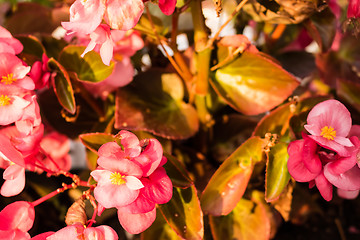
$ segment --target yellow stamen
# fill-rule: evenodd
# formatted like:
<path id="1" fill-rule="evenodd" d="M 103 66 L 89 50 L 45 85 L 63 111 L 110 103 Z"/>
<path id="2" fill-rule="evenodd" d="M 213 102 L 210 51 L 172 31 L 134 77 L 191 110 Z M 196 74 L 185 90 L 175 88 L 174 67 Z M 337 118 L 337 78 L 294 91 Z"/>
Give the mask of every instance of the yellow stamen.
<path id="1" fill-rule="evenodd" d="M 13 73 L 11 73 L 6 76 L 2 76 L 2 78 L 1 82 L 7 85 L 9 85 L 16 81 L 18 79 L 14 78 L 13 77 Z"/>
<path id="2" fill-rule="evenodd" d="M 110 177 L 111 183 L 115 185 L 121 185 L 126 183 L 126 180 L 123 178 L 127 177 L 125 175 L 121 175 L 120 173 L 115 172 L 111 174 Z"/>
<path id="3" fill-rule="evenodd" d="M 3 106 L 9 105 L 11 102 L 11 98 L 6 95 L 1 95 L 0 98 L 0 107 Z"/>
<path id="4" fill-rule="evenodd" d="M 321 129 L 321 133 L 320 135 L 325 138 L 329 140 L 334 140 L 334 139 L 336 136 L 336 130 L 335 132 L 334 128 L 326 126 Z"/>

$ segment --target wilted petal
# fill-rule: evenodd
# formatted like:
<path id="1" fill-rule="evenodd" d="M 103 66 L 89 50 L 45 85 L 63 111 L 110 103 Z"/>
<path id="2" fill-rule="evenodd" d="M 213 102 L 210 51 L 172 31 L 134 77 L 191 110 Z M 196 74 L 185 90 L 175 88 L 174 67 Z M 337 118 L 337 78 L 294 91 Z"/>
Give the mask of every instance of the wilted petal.
<path id="1" fill-rule="evenodd" d="M 142 232 L 146 230 L 155 221 L 156 217 L 156 208 L 153 209 L 153 210 L 147 213 L 135 214 L 125 213 L 118 210 L 118 218 L 120 223 L 124 229 L 128 232 L 132 234 L 137 234 Z"/>

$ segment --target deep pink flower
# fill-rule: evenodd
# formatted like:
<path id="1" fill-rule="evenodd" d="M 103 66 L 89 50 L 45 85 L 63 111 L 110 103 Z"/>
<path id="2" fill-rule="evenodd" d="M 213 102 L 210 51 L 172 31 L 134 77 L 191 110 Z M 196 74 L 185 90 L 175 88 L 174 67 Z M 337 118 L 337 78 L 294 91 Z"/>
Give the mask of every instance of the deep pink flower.
<path id="1" fill-rule="evenodd" d="M 171 15 L 174 11 L 176 6 L 177 0 L 159 0 L 158 4 L 160 9 L 161 9 L 162 12 L 166 15 Z"/>
<path id="2" fill-rule="evenodd" d="M 349 3 L 347 13 L 347 18 L 359 18 L 360 16 L 360 1 L 358 0 L 349 0 Z"/>
<path id="3" fill-rule="evenodd" d="M 30 235 L 26 231 L 30 230 L 33 224 L 35 215 L 34 207 L 29 202 L 21 201 L 17 201 L 6 206 L 0 213 L 0 239 L 17 240 L 30 239 Z"/>
<path id="4" fill-rule="evenodd" d="M 1 26 L 0 27 L 0 53 L 9 53 L 15 55 L 15 54 L 19 54 L 23 49 L 23 47 L 19 40 L 15 39 L 8 30 Z"/>
<path id="5" fill-rule="evenodd" d="M 352 122 L 351 118 L 350 113 L 343 104 L 336 100 L 327 100 L 316 105 L 309 113 L 307 120 L 307 124 L 303 127 L 312 135 L 308 136 L 311 138 L 323 147 L 336 152 L 342 156 L 349 156 L 349 153 L 346 147 L 352 147 L 353 145 L 347 137 L 351 128 L 351 124 Z"/>
<path id="6" fill-rule="evenodd" d="M 85 228 L 82 224 L 75 224 L 66 227 L 62 229 L 47 237 L 46 240 L 59 240 L 69 239 L 97 240 L 118 240 L 118 236 L 114 230 L 111 227 L 107 226 L 89 227 Z"/>
<path id="7" fill-rule="evenodd" d="M 47 54 L 43 54 L 42 59 L 42 61 L 37 61 L 33 64 L 29 73 L 30 78 L 34 81 L 35 85 L 35 89 L 39 89 L 43 88 L 48 85 L 49 85 L 49 81 L 51 74 L 51 73 L 48 68 L 47 65 L 49 58 L 45 55 Z"/>
<path id="8" fill-rule="evenodd" d="M 7 85 L 11 85 L 20 87 L 29 90 L 33 90 L 35 87 L 34 81 L 29 77 L 25 75 L 29 74 L 30 68 L 29 66 L 24 66 L 22 61 L 19 58 L 12 54 L 8 53 L 0 53 L 0 87 L 6 86 Z"/>

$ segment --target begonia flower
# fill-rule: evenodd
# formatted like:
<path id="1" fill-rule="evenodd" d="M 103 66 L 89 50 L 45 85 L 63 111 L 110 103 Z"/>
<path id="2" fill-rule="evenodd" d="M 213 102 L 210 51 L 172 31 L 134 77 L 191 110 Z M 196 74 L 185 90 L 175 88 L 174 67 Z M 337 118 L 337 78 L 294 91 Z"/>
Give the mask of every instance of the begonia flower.
<path id="1" fill-rule="evenodd" d="M 37 102 L 37 98 L 36 95 L 28 95 L 23 98 L 31 103 L 25 108 L 24 109 L 22 117 L 18 120 L 15 123 L 17 130 L 24 135 L 30 135 L 34 128 L 39 126 L 41 123 L 40 108 Z"/>
<path id="2" fill-rule="evenodd" d="M 105 5 L 103 0 L 77 0 L 70 6 L 70 22 L 61 22 L 62 25 L 66 30 L 86 34 L 91 34 L 101 23 L 103 16 L 105 12 Z"/>
<path id="3" fill-rule="evenodd" d="M 43 88 L 48 85 L 49 85 L 49 81 L 51 74 L 51 73 L 48 68 L 47 65 L 49 58 L 45 55 L 47 54 L 43 54 L 42 59 L 42 61 L 37 61 L 34 63 L 33 64 L 29 73 L 29 77 L 34 81 L 35 85 L 35 89 L 39 89 Z"/>
<path id="4" fill-rule="evenodd" d="M 34 207 L 29 202 L 21 201 L 17 201 L 6 206 L 0 213 L 0 239 L 9 240 L 15 240 L 30 239 L 30 235 L 27 233 L 33 225 L 35 214 Z"/>
<path id="5" fill-rule="evenodd" d="M 1 86 L 0 91 L 0 125 L 8 125 L 17 121 L 21 118 L 24 112 L 24 110 L 31 102 L 25 99 L 26 93 L 24 90 L 18 87 L 9 85 L 9 86 L 4 85 L 6 86 Z"/>
<path id="6" fill-rule="evenodd" d="M 94 240 L 118 240 L 118 236 L 114 230 L 110 227 L 109 226 L 87 227 L 86 228 L 81 224 L 75 224 L 66 227 L 54 233 L 46 238 L 46 240 L 56 240 L 73 239 Z"/>
<path id="7" fill-rule="evenodd" d="M 161 11 L 166 15 L 171 15 L 174 11 L 176 6 L 177 0 L 159 0 L 158 4 Z"/>
<path id="8" fill-rule="evenodd" d="M 9 53 L 15 55 L 15 54 L 19 54 L 23 49 L 23 47 L 20 41 L 14 38 L 8 30 L 1 26 L 0 27 L 0 53 Z"/>
<path id="9" fill-rule="evenodd" d="M 349 133 L 351 126 L 352 122 L 351 118 L 350 113 L 343 104 L 336 100 L 327 100 L 316 105 L 309 113 L 307 119 L 307 124 L 303 127 L 312 135 L 308 136 L 311 138 L 323 147 L 336 152 L 342 156 L 347 156 L 349 154 L 346 148 L 354 145 L 351 142 L 347 137 Z"/>
<path id="10" fill-rule="evenodd" d="M 7 85 L 11 85 L 20 87 L 28 90 L 32 90 L 36 87 L 35 86 L 34 82 L 30 77 L 26 76 L 29 72 L 30 70 L 30 66 L 24 66 L 22 61 L 19 58 L 12 54 L 8 53 L 0 53 L 0 86 L 2 87 Z"/>
<path id="11" fill-rule="evenodd" d="M 102 24 L 97 27 L 95 31 L 90 34 L 90 38 L 91 40 L 87 47 L 84 51 L 81 56 L 84 57 L 85 54 L 90 51 L 94 49 L 96 45 L 100 45 L 100 55 L 104 64 L 109 66 L 111 60 L 113 55 L 113 47 L 114 43 L 113 42 L 110 34 L 111 34 L 109 26 L 104 24 Z"/>
<path id="12" fill-rule="evenodd" d="M 48 236 L 50 236 L 54 234 L 56 232 L 44 232 L 46 233 L 42 233 L 31 238 L 31 240 L 46 240 Z"/>
<path id="13" fill-rule="evenodd" d="M 349 0 L 349 2 L 347 12 L 347 18 L 359 18 L 360 16 L 360 1 L 358 0 Z"/>

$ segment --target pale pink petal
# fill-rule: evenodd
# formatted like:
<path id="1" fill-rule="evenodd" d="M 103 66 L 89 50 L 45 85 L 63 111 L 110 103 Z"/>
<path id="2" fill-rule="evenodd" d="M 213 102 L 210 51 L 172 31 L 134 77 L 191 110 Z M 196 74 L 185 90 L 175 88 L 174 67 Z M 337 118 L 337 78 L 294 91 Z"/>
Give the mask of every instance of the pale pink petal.
<path id="1" fill-rule="evenodd" d="M 156 217 L 156 208 L 153 209 L 153 210 L 147 213 L 137 214 L 123 213 L 125 212 L 118 211 L 118 218 L 120 223 L 124 229 L 128 232 L 132 234 L 137 234 L 142 232 L 146 230 L 155 221 Z"/>
<path id="2" fill-rule="evenodd" d="M 351 199 L 349 200 L 353 199 L 357 198 L 357 197 L 359 194 L 359 190 L 351 191 L 340 189 L 338 187 L 337 192 L 338 196 L 340 196 L 342 198 L 347 199 Z"/>
<path id="3" fill-rule="evenodd" d="M 46 240 L 54 240 L 75 239 L 81 239 L 81 235 L 83 234 L 84 230 L 84 226 L 80 224 L 76 224 L 74 225 L 68 226 L 64 228 L 63 228 L 51 235 L 46 238 Z"/>
<path id="4" fill-rule="evenodd" d="M 25 171 L 24 167 L 21 166 L 16 164 L 12 164 L 4 171 L 3 176 L 4 180 L 12 180 L 16 178 L 20 175 L 25 173 Z"/>
<path id="5" fill-rule="evenodd" d="M 133 31 L 131 33 L 119 30 L 112 30 L 111 33 L 111 38 L 112 38 L 115 45 L 114 48 L 114 55 L 119 54 L 123 57 L 129 57 L 133 56 L 136 52 L 144 47 L 144 42 L 140 35 L 137 32 Z"/>
<path id="6" fill-rule="evenodd" d="M 0 192 L 2 196 L 9 197 L 17 195 L 22 192 L 25 186 L 25 169 L 21 167 L 21 172 L 14 178 L 10 180 L 6 180 L 2 186 Z"/>
<path id="7" fill-rule="evenodd" d="M 21 231 L 17 229 L 15 230 L 5 231 L 1 231 L 0 229 L 0 240 L 27 240 L 31 238 L 31 236 L 26 232 Z"/>
<path id="8" fill-rule="evenodd" d="M 133 190 L 137 190 L 143 188 L 144 186 L 141 181 L 137 178 L 133 176 L 126 176 L 125 178 L 126 182 L 126 186 L 130 189 Z"/>
<path id="9" fill-rule="evenodd" d="M 119 207 L 117 208 L 120 212 L 133 214 L 146 213 L 152 211 L 155 207 L 155 203 L 146 198 L 142 193 L 143 191 L 143 189 L 141 189 L 138 198 L 132 203 L 123 207 Z"/>
<path id="10" fill-rule="evenodd" d="M 126 0 L 108 0 L 106 4 L 107 6 L 104 18 L 111 28 L 121 30 L 129 30 L 135 26 L 143 12 L 144 8 L 143 0 L 130 0 L 132 1 Z"/>
<path id="11" fill-rule="evenodd" d="M 21 231 L 26 232 L 32 228 L 35 216 L 35 213 L 34 208 L 29 202 L 23 201 L 18 201 L 10 204 L 5 207 L 0 213 L 0 230 L 13 230 L 17 229 Z"/>
<path id="12" fill-rule="evenodd" d="M 54 234 L 56 232 L 44 232 L 46 233 L 42 233 L 31 238 L 31 240 L 46 240 L 47 238 L 48 237 Z"/>
<path id="13" fill-rule="evenodd" d="M 14 55 L 16 54 L 14 49 L 8 44 L 5 41 L 4 43 L 4 39 L 0 39 L 0 53 L 9 53 Z"/>
<path id="14" fill-rule="evenodd" d="M 97 161 L 98 165 L 105 169 L 107 169 L 129 176 L 129 175 L 137 177 L 141 177 L 142 175 L 142 171 L 140 167 L 135 163 L 129 160 L 124 159 L 120 159 L 116 160 L 110 158 L 104 157 L 99 157 Z"/>
<path id="15" fill-rule="evenodd" d="M 159 7 L 164 14 L 166 15 L 170 15 L 174 12 L 176 5 L 177 0 L 159 0 Z"/>
<path id="16" fill-rule="evenodd" d="M 319 174 L 315 174 L 311 172 L 305 167 L 302 156 L 302 152 L 303 144 L 304 140 L 298 140 L 290 143 L 288 147 L 289 158 L 287 164 L 288 170 L 290 174 L 296 181 L 301 182 L 308 182 L 314 179 Z"/>
<path id="17" fill-rule="evenodd" d="M 61 22 L 62 25 L 66 30 L 73 31 L 85 34 L 89 34 L 93 32 L 101 23 L 105 10 L 105 6 L 102 0 L 89 0 L 85 1 L 81 0 L 76 0 L 70 8 L 70 22 Z"/>
<path id="18" fill-rule="evenodd" d="M 309 137 L 315 141 L 321 146 L 327 149 L 337 152 L 340 156 L 345 156 L 343 157 L 350 156 L 351 154 L 351 153 L 348 149 L 348 148 L 332 140 L 329 140 L 325 138 L 318 136 L 309 135 Z"/>
<path id="19" fill-rule="evenodd" d="M 85 239 L 94 240 L 103 240 L 101 239 L 108 240 L 118 240 L 118 236 L 117 234 L 111 227 L 107 226 L 99 226 L 94 228 L 95 227 L 86 228 L 84 232 L 84 235 Z"/>
<path id="20" fill-rule="evenodd" d="M 19 54 L 23 49 L 23 47 L 19 40 L 15 39 L 8 30 L 1 26 L 0 27 L 0 44 L 2 43 L 6 43 L 9 47 L 6 49 L 3 50 L 11 50 L 15 53 L 13 54 Z M 8 51 L 6 52 L 11 52 L 9 51 Z"/>
<path id="21" fill-rule="evenodd" d="M 11 143 L 9 138 L 2 134 L 0 134 L 0 157 L 2 157 L 6 160 L 16 163 L 16 164 L 24 167 L 25 165 L 25 163 L 22 154 L 17 150 L 14 147 Z"/>
<path id="22" fill-rule="evenodd" d="M 162 159 L 163 154 L 163 150 L 161 145 L 159 141 L 155 139 L 150 139 L 146 140 L 147 145 L 143 152 L 137 157 L 133 160 L 140 164 L 141 167 L 143 172 L 143 176 L 146 177 L 153 173 L 156 168 L 158 168 L 159 165 Z M 145 144 L 144 140 L 141 145 Z"/>
<path id="23" fill-rule="evenodd" d="M 334 174 L 325 164 L 324 170 L 324 174 L 328 181 L 335 186 L 344 190 L 349 190 L 353 191 L 356 190 L 360 190 L 360 169 L 356 164 L 354 167 L 347 171 L 341 174 Z"/>
<path id="24" fill-rule="evenodd" d="M 86 53 L 90 52 L 91 51 L 95 48 L 96 44 L 97 43 L 93 40 L 91 40 L 84 51 L 81 55 L 81 57 L 84 57 Z"/>
<path id="25" fill-rule="evenodd" d="M 158 204 L 163 204 L 168 202 L 172 197 L 173 190 L 173 186 L 171 181 L 169 177 L 167 175 L 165 169 L 161 167 L 157 169 L 154 173 L 149 176 L 149 180 L 143 182 L 145 186 L 143 191 L 142 192 L 146 198 L 147 198 Z"/>
<path id="26" fill-rule="evenodd" d="M 121 148 L 116 142 L 109 142 L 104 144 L 99 148 L 98 153 L 99 156 L 104 157 L 116 159 L 121 158 L 126 158 L 127 154 L 126 156 L 124 152 Z"/>
<path id="27" fill-rule="evenodd" d="M 125 130 L 121 130 L 118 134 L 121 138 L 121 143 L 124 147 L 124 150 L 126 154 L 130 157 L 134 157 L 138 156 L 141 152 L 141 149 L 140 142 L 135 134 Z"/>
<path id="28" fill-rule="evenodd" d="M 113 41 L 112 43 L 111 39 L 109 39 L 105 41 L 100 48 L 100 55 L 102 60 L 105 65 L 109 66 L 110 64 L 110 62 L 113 56 Z"/>
<path id="29" fill-rule="evenodd" d="M 336 142 L 339 144 L 340 144 L 347 147 L 352 147 L 353 145 L 349 139 L 344 137 L 335 137 L 334 140 Z"/>
<path id="30" fill-rule="evenodd" d="M 321 195 L 326 201 L 330 201 L 332 198 L 332 185 L 327 179 L 324 175 L 325 174 L 321 173 L 315 179 L 315 183 Z"/>
<path id="31" fill-rule="evenodd" d="M 24 108 L 28 106 L 30 102 L 23 99 L 23 98 L 13 95 L 9 95 L 7 96 L 11 99 L 9 105 L 1 106 L 0 107 L 0 125 L 7 125 L 13 123 L 21 118 L 22 115 L 24 111 Z"/>

